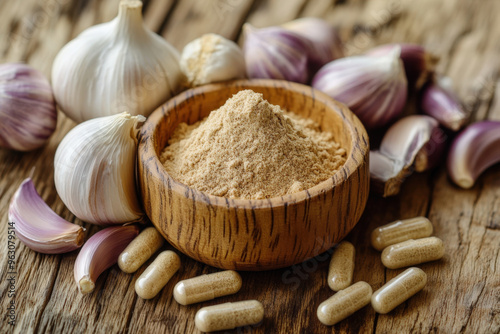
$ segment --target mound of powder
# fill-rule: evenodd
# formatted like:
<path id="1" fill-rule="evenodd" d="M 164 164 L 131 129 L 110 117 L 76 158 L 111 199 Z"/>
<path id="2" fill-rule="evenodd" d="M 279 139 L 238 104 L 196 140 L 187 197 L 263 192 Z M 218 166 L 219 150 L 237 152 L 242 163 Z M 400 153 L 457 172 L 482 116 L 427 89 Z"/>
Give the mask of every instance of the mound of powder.
<path id="1" fill-rule="evenodd" d="M 318 123 L 289 112 L 282 111 L 280 107 L 271 104 L 264 100 L 262 95 L 249 90 L 243 90 L 236 94 L 217 110 L 212 111 L 208 117 L 192 125 L 179 124 L 161 155 L 161 160 L 169 174 L 175 179 L 193 188 L 213 195 L 233 198 L 260 199 L 281 196 L 310 188 L 331 177 L 344 164 L 346 153 L 334 140 L 330 132 L 321 132 Z"/>

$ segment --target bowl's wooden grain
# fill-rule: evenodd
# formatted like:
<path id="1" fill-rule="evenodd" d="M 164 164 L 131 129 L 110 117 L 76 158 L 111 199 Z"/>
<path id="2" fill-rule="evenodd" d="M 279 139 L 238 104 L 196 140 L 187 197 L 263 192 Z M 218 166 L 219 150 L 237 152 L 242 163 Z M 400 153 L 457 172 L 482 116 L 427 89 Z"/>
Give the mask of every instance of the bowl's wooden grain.
<path id="1" fill-rule="evenodd" d="M 343 105 L 307 86 L 283 81 L 263 80 L 241 80 L 225 83 L 207 85 L 187 91 L 170 100 L 151 114 L 140 131 L 138 174 L 144 209 L 153 223 L 170 243 L 180 251 L 197 260 L 219 268 L 243 270 L 262 270 L 280 268 L 301 262 L 323 252 L 341 240 L 355 225 L 363 212 L 369 192 L 368 154 L 369 150 L 367 133 L 359 120 Z M 321 124 L 323 130 L 334 132 L 335 138 L 347 151 L 347 160 L 344 166 L 329 179 L 308 190 L 277 198 L 258 200 L 231 199 L 209 195 L 188 187 L 170 177 L 163 167 L 158 157 L 176 126 L 182 122 L 193 123 L 207 116 L 209 112 L 223 105 L 228 98 L 242 89 L 250 89 L 262 93 L 269 102 L 312 119 Z"/>

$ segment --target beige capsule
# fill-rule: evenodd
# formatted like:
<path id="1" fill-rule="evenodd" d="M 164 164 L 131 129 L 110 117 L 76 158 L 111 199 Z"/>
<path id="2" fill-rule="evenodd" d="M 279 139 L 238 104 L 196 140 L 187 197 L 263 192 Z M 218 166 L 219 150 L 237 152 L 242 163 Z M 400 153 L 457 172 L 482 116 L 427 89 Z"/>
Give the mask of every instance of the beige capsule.
<path id="1" fill-rule="evenodd" d="M 353 277 L 355 261 L 355 248 L 350 242 L 342 241 L 335 250 L 332 256 L 329 267 L 328 278 L 328 285 L 332 290 L 337 291 L 344 289 L 351 285 Z"/>
<path id="2" fill-rule="evenodd" d="M 164 242 L 163 236 L 153 227 L 148 227 L 141 232 L 126 248 L 119 256 L 118 260 L 118 264 L 121 270 L 126 273 L 133 273 L 139 269 L 153 254 L 161 248 Z"/>
<path id="3" fill-rule="evenodd" d="M 317 310 L 317 317 L 324 325 L 333 325 L 341 321 L 360 309 L 369 304 L 372 296 L 372 288 L 368 283 L 361 281 L 352 285 L 345 289 L 341 290 L 320 304 Z"/>
<path id="4" fill-rule="evenodd" d="M 381 251 L 388 246 L 408 240 L 428 237 L 432 235 L 433 231 L 433 227 L 430 221 L 425 217 L 417 217 L 403 220 L 398 220 L 374 229 L 371 235 L 371 241 L 372 245 L 376 250 Z"/>
<path id="5" fill-rule="evenodd" d="M 440 259 L 444 254 L 444 246 L 442 240 L 436 237 L 430 237 L 414 240 L 408 240 L 388 247 L 384 249 L 381 255 L 382 264 L 390 269 L 396 269 L 436 260 Z"/>
<path id="6" fill-rule="evenodd" d="M 201 308 L 196 314 L 195 319 L 195 324 L 198 329 L 203 332 L 210 332 L 224 330 L 228 330 L 243 326 L 258 324 L 264 319 L 264 309 L 262 304 L 256 300 L 248 300 L 231 303 L 227 303 L 211 306 Z"/>
<path id="7" fill-rule="evenodd" d="M 371 301 L 373 307 L 375 311 L 382 314 L 386 314 L 408 299 L 419 291 L 423 289 L 427 281 L 427 276 L 424 271 L 416 267 L 411 267 L 406 270 L 392 279 L 375 292 L 372 296 Z"/>
<path id="8" fill-rule="evenodd" d="M 142 299 L 150 299 L 156 296 L 178 270 L 181 264 L 179 256 L 172 251 L 162 251 L 156 258 L 146 269 L 137 280 L 135 284 L 135 291 Z"/>
<path id="9" fill-rule="evenodd" d="M 242 285 L 242 280 L 240 275 L 236 271 L 230 270 L 195 277 L 178 282 L 174 288 L 174 298 L 179 304 L 186 305 L 211 300 L 218 297 L 234 294 L 239 291 Z"/>

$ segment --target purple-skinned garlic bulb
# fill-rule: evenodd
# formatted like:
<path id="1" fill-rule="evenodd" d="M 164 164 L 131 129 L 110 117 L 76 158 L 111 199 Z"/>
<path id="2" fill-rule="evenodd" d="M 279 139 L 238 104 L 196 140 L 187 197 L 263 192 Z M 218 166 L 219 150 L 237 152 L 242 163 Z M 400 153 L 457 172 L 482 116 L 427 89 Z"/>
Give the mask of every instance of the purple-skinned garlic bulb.
<path id="1" fill-rule="evenodd" d="M 45 144 L 56 128 L 57 120 L 57 112 L 51 87 L 48 81 L 42 73 L 28 65 L 19 63 L 7 63 L 0 65 L 0 147 L 3 147 L 20 151 L 28 151 L 36 149 Z"/>

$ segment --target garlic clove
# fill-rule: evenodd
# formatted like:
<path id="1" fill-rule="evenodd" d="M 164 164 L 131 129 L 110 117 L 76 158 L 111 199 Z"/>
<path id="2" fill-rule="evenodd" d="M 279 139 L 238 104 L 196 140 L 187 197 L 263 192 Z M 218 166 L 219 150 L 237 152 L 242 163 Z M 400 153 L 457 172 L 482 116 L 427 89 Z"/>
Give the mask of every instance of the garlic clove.
<path id="1" fill-rule="evenodd" d="M 127 246 L 139 233 L 139 228 L 133 224 L 128 226 L 121 226 L 109 227 L 97 232 L 86 242 L 80 251 L 76 259 L 74 267 L 74 277 L 80 292 L 84 294 L 92 292 L 95 287 L 95 283 L 100 274 L 117 262 L 119 255 Z"/>
<path id="2" fill-rule="evenodd" d="M 9 208 L 8 216 L 10 222 L 14 223 L 16 236 L 28 247 L 33 250 L 41 253 L 50 254 L 59 254 L 72 251 L 82 246 L 84 239 L 84 228 L 78 225 L 70 223 L 59 216 L 44 202 L 37 192 L 31 178 L 27 178 L 22 183 L 12 198 Z"/>
<path id="3" fill-rule="evenodd" d="M 55 130 L 57 123 L 57 112 L 50 84 L 43 74 L 37 70 L 25 64 L 17 63 L 0 64 L 0 147 L 3 147 L 20 151 L 29 151 L 38 148 L 46 143 L 48 139 Z"/>
<path id="4" fill-rule="evenodd" d="M 378 151 L 370 151 L 370 163 L 369 167 L 370 169 L 371 189 L 385 197 L 393 196 L 399 193 L 401 186 L 406 178 L 411 174 L 411 171 L 403 166 L 400 161 L 394 160 L 387 157 Z"/>
<path id="5" fill-rule="evenodd" d="M 76 122 L 80 122 L 93 118 L 116 114 L 125 110 L 131 114 L 148 116 L 152 111 L 180 90 L 183 76 L 179 66 L 179 53 L 169 43 L 146 27 L 142 20 L 142 1 L 124 0 L 120 2 L 118 16 L 111 21 L 88 28 L 62 48 L 54 60 L 52 71 L 52 82 L 56 101 L 65 114 Z"/>
<path id="6" fill-rule="evenodd" d="M 428 80 L 430 76 L 434 71 L 439 58 L 426 50 L 423 46 L 417 44 L 405 43 L 400 43 L 398 44 L 387 44 L 376 47 L 367 51 L 367 55 L 379 56 L 388 54 L 398 48 L 401 50 L 400 57 L 403 63 L 409 87 L 421 88 Z"/>
<path id="7" fill-rule="evenodd" d="M 445 127 L 453 131 L 457 131 L 464 126 L 468 119 L 468 116 L 462 107 L 458 97 L 449 89 L 443 87 L 439 82 L 432 83 L 425 87 L 422 93 L 420 102 L 422 111 L 426 114 L 435 118 Z"/>
<path id="8" fill-rule="evenodd" d="M 414 168 L 416 172 L 423 172 L 435 168 L 443 159 L 446 150 L 448 137 L 441 127 L 435 127 L 431 130 L 431 134 L 429 139 L 416 154 L 414 162 Z"/>
<path id="9" fill-rule="evenodd" d="M 310 67 L 311 73 L 315 73 L 320 68 L 324 65 L 333 60 L 344 57 L 343 45 L 338 33 L 337 29 L 324 20 L 312 17 L 303 17 L 283 24 L 282 27 L 299 34 L 309 39 L 312 43 L 312 47 L 309 54 L 310 62 Z"/>
<path id="10" fill-rule="evenodd" d="M 100 225 L 108 225 L 139 221 L 143 215 L 137 195 L 135 180 L 135 170 L 137 143 L 138 124 L 146 120 L 143 116 L 132 116 L 126 113 L 98 118 L 81 123 L 74 128 L 64 137 L 56 151 L 54 163 L 55 186 L 60 197 L 70 211 L 83 221 Z"/>
<path id="11" fill-rule="evenodd" d="M 246 76 L 246 69 L 244 56 L 242 51 L 236 43 L 221 36 L 216 34 L 206 34 L 201 37 L 192 41 L 185 46 L 182 52 L 180 60 L 180 66 L 187 79 L 189 87 L 193 87 L 214 82 L 243 78 Z"/>
<path id="12" fill-rule="evenodd" d="M 258 29 L 247 23 L 243 26 L 244 40 L 244 45 L 243 50 L 245 58 L 247 73 L 250 78 L 258 78 L 279 79 L 302 83 L 306 83 L 309 78 L 309 62 L 308 55 L 312 47 L 312 43 L 306 38 L 296 33 L 280 27 L 270 27 Z"/>
<path id="13" fill-rule="evenodd" d="M 486 169 L 500 161 L 500 121 L 482 121 L 471 124 L 467 127 L 454 139 L 448 155 L 447 166 L 449 175 L 452 181 L 459 186 L 465 189 L 471 188 L 477 179 Z"/>
<path id="14" fill-rule="evenodd" d="M 358 56 L 342 58 L 329 63 L 319 70 L 312 82 L 313 87 L 346 104 L 359 118 L 368 129 L 383 126 L 396 118 L 402 113 L 407 97 L 407 84 L 402 63 L 399 57 L 399 50 L 395 49 L 392 53 L 382 56 Z"/>

